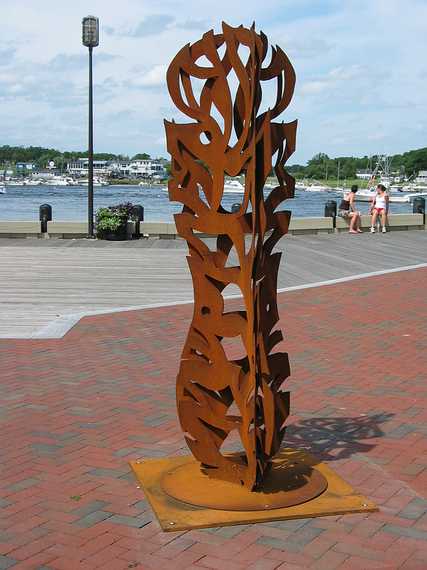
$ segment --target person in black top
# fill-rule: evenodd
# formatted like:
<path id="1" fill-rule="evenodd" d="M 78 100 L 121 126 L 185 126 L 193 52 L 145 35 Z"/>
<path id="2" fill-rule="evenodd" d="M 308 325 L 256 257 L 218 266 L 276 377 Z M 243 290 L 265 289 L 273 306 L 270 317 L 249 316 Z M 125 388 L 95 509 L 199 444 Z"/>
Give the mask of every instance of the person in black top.
<path id="1" fill-rule="evenodd" d="M 360 229 L 361 221 L 361 216 L 360 212 L 356 210 L 355 205 L 355 196 L 358 190 L 358 185 L 353 185 L 349 193 L 345 194 L 339 206 L 339 210 L 338 215 L 345 219 L 350 219 L 350 224 L 349 233 L 353 234 L 362 233 L 362 230 Z"/>

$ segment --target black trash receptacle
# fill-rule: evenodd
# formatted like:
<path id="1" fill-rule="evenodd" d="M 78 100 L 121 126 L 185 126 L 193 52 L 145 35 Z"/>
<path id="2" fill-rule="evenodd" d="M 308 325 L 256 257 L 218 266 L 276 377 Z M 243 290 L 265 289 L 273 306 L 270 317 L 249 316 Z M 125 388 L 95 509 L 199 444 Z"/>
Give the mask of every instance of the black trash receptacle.
<path id="1" fill-rule="evenodd" d="M 41 223 L 41 233 L 47 233 L 47 223 L 48 221 L 52 221 L 52 206 L 48 204 L 42 204 L 39 208 L 39 219 Z"/>
<path id="2" fill-rule="evenodd" d="M 332 217 L 333 219 L 333 226 L 335 229 L 336 225 L 337 207 L 337 202 L 334 200 L 328 200 L 325 205 L 324 214 L 325 217 Z"/>
<path id="3" fill-rule="evenodd" d="M 135 205 L 132 209 L 132 216 L 135 223 L 135 230 L 133 236 L 136 240 L 140 238 L 140 222 L 144 222 L 144 207 L 141 205 Z"/>
<path id="4" fill-rule="evenodd" d="M 413 201 L 413 213 L 420 213 L 425 214 L 425 198 L 424 198 L 420 196 L 416 196 Z"/>

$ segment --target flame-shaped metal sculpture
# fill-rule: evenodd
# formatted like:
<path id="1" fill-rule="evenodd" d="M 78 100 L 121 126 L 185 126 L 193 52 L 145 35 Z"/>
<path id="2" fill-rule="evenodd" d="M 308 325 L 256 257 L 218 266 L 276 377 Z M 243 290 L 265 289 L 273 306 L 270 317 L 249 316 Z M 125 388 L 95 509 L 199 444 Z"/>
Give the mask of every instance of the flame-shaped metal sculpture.
<path id="1" fill-rule="evenodd" d="M 187 241 L 189 249 L 188 261 L 194 285 L 194 314 L 182 355 L 177 382 L 177 402 L 179 419 L 189 448 L 208 476 L 243 485 L 249 490 L 259 490 L 271 468 L 273 458 L 280 448 L 289 411 L 289 392 L 283 391 L 283 383 L 290 373 L 287 353 L 274 351 L 283 336 L 275 327 L 279 319 L 277 304 L 277 276 L 281 254 L 273 251 L 274 246 L 288 230 L 291 212 L 276 210 L 283 200 L 294 196 L 294 179 L 285 171 L 284 164 L 294 150 L 297 122 L 273 122 L 290 104 L 295 84 L 295 74 L 289 59 L 279 47 L 272 47 L 270 56 L 266 35 L 243 27 L 233 28 L 223 23 L 222 34 L 206 33 L 199 42 L 184 47 L 173 60 L 167 72 L 167 83 L 172 99 L 179 110 L 195 122 L 181 124 L 165 121 L 168 149 L 173 158 L 169 192 L 170 200 L 183 203 L 183 210 L 175 218 L 178 233 Z M 245 178 L 243 199 L 239 211 L 230 212 L 222 205 L 225 176 L 241 176 Z M 225 311 L 223 291 L 230 284 L 236 285 L 242 293 L 245 310 Z M 245 356 L 234 360 L 227 357 L 222 339 L 241 338 Z M 239 434 L 243 449 L 241 453 L 225 454 L 220 447 L 235 429 Z M 263 88 L 269 82 L 275 90 L 275 102 L 271 109 L 260 112 Z M 279 184 L 265 197 L 264 183 L 273 169 Z M 213 252 L 197 233 L 216 236 L 216 248 Z M 234 248 L 239 264 L 230 266 L 229 255 Z"/>

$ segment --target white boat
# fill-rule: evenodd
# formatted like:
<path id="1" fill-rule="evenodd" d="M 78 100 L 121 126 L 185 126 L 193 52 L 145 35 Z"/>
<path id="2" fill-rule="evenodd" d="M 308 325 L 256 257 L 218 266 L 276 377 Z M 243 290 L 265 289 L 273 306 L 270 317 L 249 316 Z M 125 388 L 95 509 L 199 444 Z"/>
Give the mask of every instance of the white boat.
<path id="1" fill-rule="evenodd" d="M 278 184 L 266 183 L 265 182 L 264 188 L 270 190 L 274 189 L 277 185 Z"/>
<path id="2" fill-rule="evenodd" d="M 109 184 L 108 182 L 103 179 L 102 179 L 95 177 L 94 176 L 93 182 L 93 186 L 95 187 L 99 187 L 108 186 Z M 88 179 L 83 179 L 85 180 L 79 180 L 77 185 L 82 186 L 88 186 Z"/>
<path id="3" fill-rule="evenodd" d="M 305 191 L 308 192 L 328 192 L 334 190 L 330 187 L 319 184 L 311 184 L 305 188 Z"/>
<path id="4" fill-rule="evenodd" d="M 224 184 L 224 192 L 231 193 L 243 193 L 244 191 L 244 186 L 237 180 L 226 180 Z"/>
<path id="5" fill-rule="evenodd" d="M 0 185 L 0 194 L 6 194 L 6 188 L 2 185 Z"/>
<path id="6" fill-rule="evenodd" d="M 376 195 L 376 188 L 370 189 L 363 189 L 358 191 L 355 195 L 355 202 L 371 202 Z M 388 193 L 390 203 L 410 203 L 415 196 L 413 195 L 403 194 L 399 192 L 398 194 Z M 349 194 L 347 190 L 343 192 L 343 195 Z"/>
<path id="7" fill-rule="evenodd" d="M 25 185 L 24 181 L 20 180 L 12 179 L 6 181 L 7 186 L 23 186 Z"/>
<path id="8" fill-rule="evenodd" d="M 53 177 L 46 180 L 46 185 L 57 186 L 70 186 L 69 182 L 66 177 L 60 176 L 53 176 Z"/>
<path id="9" fill-rule="evenodd" d="M 411 183 L 402 187 L 402 192 L 416 192 L 418 193 L 423 192 L 427 192 L 427 185 L 423 184 Z"/>

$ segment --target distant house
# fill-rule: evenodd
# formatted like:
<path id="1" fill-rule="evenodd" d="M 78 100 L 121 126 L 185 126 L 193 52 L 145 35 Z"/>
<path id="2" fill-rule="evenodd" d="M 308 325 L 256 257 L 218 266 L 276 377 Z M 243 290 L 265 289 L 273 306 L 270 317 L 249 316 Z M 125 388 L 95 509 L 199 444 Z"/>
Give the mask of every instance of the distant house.
<path id="1" fill-rule="evenodd" d="M 130 164 L 130 172 L 137 177 L 146 178 L 163 178 L 166 176 L 166 172 L 162 164 L 158 160 L 154 159 L 142 159 L 138 160 L 132 160 Z"/>
<path id="2" fill-rule="evenodd" d="M 80 176 L 88 176 L 88 172 L 89 168 L 88 164 L 89 162 L 88 158 L 80 158 L 67 164 L 67 170 L 71 175 Z M 102 160 L 93 160 L 93 170 L 95 175 L 108 175 L 111 171 L 110 165 L 110 161 Z"/>
<path id="3" fill-rule="evenodd" d="M 28 162 L 18 162 L 15 164 L 15 168 L 17 172 L 22 173 L 29 171 L 31 171 L 31 172 L 36 169 L 36 165 L 34 163 Z"/>
<path id="4" fill-rule="evenodd" d="M 166 177 L 167 173 L 161 161 L 156 159 L 139 159 L 141 160 L 122 161 L 111 164 L 112 171 L 131 178 L 154 178 L 161 179 Z"/>
<path id="5" fill-rule="evenodd" d="M 415 181 L 418 183 L 422 183 L 427 184 L 427 172 L 425 169 L 424 171 L 420 171 L 419 170 L 418 175 Z"/>
<path id="6" fill-rule="evenodd" d="M 165 178 L 167 174 L 163 165 L 159 160 L 153 159 L 139 160 L 127 160 L 117 161 L 94 160 L 94 174 L 98 176 L 114 174 L 132 178 Z M 80 158 L 67 164 L 67 170 L 70 175 L 79 176 L 88 176 L 88 158 Z"/>
<path id="7" fill-rule="evenodd" d="M 368 180 L 371 178 L 372 174 L 373 173 L 369 170 L 357 170 L 356 173 L 356 178 L 364 180 Z"/>

